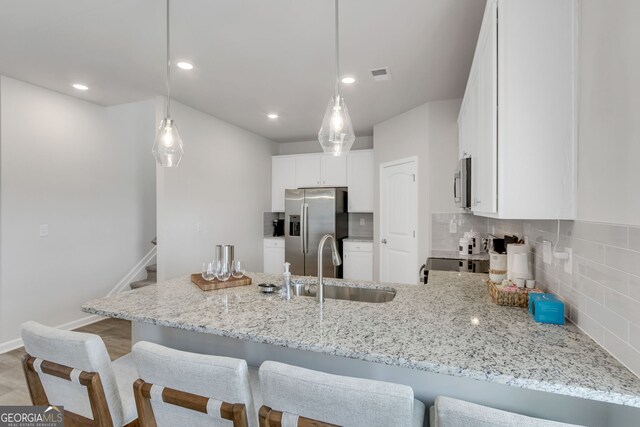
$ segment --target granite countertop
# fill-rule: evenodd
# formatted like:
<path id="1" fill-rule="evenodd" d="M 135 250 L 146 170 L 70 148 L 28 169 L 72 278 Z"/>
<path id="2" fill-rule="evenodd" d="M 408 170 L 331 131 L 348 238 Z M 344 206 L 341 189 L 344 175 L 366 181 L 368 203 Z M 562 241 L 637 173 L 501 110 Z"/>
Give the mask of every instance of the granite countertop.
<path id="1" fill-rule="evenodd" d="M 256 285 L 263 282 L 280 283 L 280 275 L 247 273 L 253 280 L 254 285 L 217 291 L 204 292 L 191 283 L 187 276 L 85 303 L 81 309 L 89 313 L 205 333 L 323 353 L 414 369 L 636 407 L 640 407 L 640 379 L 631 372 L 573 324 L 562 326 L 539 324 L 533 321 L 525 308 L 501 307 L 492 302 L 486 290 L 486 275 L 433 271 L 428 285 L 404 285 L 327 279 L 327 283 L 338 285 L 396 289 L 394 301 L 376 304 L 327 299 L 323 308 L 319 308 L 312 297 L 298 297 L 291 301 L 282 301 L 277 296 L 260 294 Z"/>

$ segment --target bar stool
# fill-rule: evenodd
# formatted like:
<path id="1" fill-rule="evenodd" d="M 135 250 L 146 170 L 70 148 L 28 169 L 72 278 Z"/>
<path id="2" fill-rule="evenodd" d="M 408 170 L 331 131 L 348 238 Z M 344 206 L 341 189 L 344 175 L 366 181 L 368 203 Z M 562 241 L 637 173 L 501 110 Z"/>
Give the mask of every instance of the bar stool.
<path id="1" fill-rule="evenodd" d="M 23 355 L 22 362 L 32 403 L 38 406 L 65 406 L 65 425 L 75 425 L 109 427 L 114 426 L 138 426 L 137 415 L 132 387 L 133 382 L 138 377 L 131 353 L 111 362 L 103 341 L 99 336 L 92 334 L 59 330 L 32 321 L 22 324 L 22 337 L 27 354 Z"/>
<path id="2" fill-rule="evenodd" d="M 471 425 L 481 427 L 513 426 L 526 427 L 576 427 L 576 425 L 529 417 L 468 402 L 448 397 L 438 396 L 435 401 L 435 405 L 430 408 L 430 425 L 438 427 L 466 427 Z"/>
<path id="3" fill-rule="evenodd" d="M 257 427 L 258 423 L 247 363 L 240 359 L 192 353 L 173 349 L 149 342 L 138 342 L 133 346 L 132 351 L 140 377 L 134 384 L 136 402 L 141 427 L 154 426 L 162 427 L 187 426 L 194 427 L 229 426 L 228 421 L 232 421 L 234 427 Z"/>
<path id="4" fill-rule="evenodd" d="M 259 370 L 260 381 L 264 404 L 259 411 L 260 427 L 280 425 L 284 427 L 295 426 L 331 426 L 335 425 L 348 426 L 385 427 L 414 427 L 423 426 L 424 422 L 425 404 L 414 399 L 413 390 L 408 386 L 372 380 L 355 378 L 324 373 L 272 361 L 264 361 Z"/>

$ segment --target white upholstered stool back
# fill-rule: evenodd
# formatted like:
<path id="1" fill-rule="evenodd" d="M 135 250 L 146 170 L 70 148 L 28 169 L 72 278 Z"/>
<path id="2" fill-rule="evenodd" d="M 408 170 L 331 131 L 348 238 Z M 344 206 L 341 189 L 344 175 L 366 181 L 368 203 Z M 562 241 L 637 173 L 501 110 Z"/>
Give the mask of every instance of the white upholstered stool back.
<path id="1" fill-rule="evenodd" d="M 465 427 L 469 426 L 480 427 L 515 426 L 522 427 L 579 427 L 579 426 L 525 416 L 472 403 L 452 398 L 440 396 L 436 398 L 434 406 L 434 418 L 431 423 L 438 427 Z"/>
<path id="2" fill-rule="evenodd" d="M 424 405 L 414 399 L 413 390 L 408 386 L 378 381 L 334 375 L 271 361 L 266 361 L 260 366 L 259 373 L 264 405 L 274 410 L 283 412 L 283 421 L 297 426 L 297 416 L 347 427 L 365 426 L 370 427 L 403 427 L 422 426 L 424 421 Z M 283 424 L 283 427 L 291 426 Z"/>
<path id="3" fill-rule="evenodd" d="M 231 426 L 231 422 L 219 418 L 220 407 L 213 408 L 217 402 L 241 403 L 246 406 L 248 426 L 258 427 L 257 413 L 254 406 L 249 377 L 249 373 L 246 361 L 232 358 L 191 353 L 168 348 L 160 345 L 147 342 L 137 342 L 132 350 L 140 377 L 144 382 L 153 384 L 155 391 L 151 390 L 151 404 L 158 427 L 190 426 L 194 427 Z M 163 402 L 161 396 L 163 387 L 210 398 L 210 403 L 206 409 L 211 409 L 208 414 L 190 410 Z"/>
<path id="4" fill-rule="evenodd" d="M 37 372 L 39 363 L 43 360 L 74 368 L 71 376 L 72 382 L 46 374 L 38 374 L 50 403 L 54 405 L 62 405 L 67 410 L 92 420 L 93 416 L 87 393 L 87 389 L 79 384 L 77 375 L 80 371 L 95 372 L 99 374 L 111 417 L 114 425 L 119 426 L 124 424 L 122 403 L 109 356 L 103 341 L 99 336 L 91 334 L 61 330 L 49 327 L 31 321 L 22 324 L 22 337 L 26 352 L 36 359 L 35 366 Z"/>

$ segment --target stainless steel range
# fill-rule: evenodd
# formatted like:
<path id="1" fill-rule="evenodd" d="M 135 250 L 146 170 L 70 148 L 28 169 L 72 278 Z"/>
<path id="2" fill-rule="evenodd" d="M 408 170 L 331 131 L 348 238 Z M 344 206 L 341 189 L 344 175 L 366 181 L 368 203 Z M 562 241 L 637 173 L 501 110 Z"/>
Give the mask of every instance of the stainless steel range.
<path id="1" fill-rule="evenodd" d="M 428 258 L 424 270 L 423 281 L 426 285 L 428 282 L 429 271 L 435 270 L 438 271 L 452 271 L 478 273 L 489 273 L 489 260 L 485 259 L 473 259 L 451 258 Z"/>

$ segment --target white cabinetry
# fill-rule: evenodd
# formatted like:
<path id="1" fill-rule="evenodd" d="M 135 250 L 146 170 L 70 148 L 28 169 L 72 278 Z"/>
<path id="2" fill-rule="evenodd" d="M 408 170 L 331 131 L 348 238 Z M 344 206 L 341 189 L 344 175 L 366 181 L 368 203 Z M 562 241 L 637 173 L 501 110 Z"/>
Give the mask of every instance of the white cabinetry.
<path id="1" fill-rule="evenodd" d="M 320 170 L 321 174 L 321 185 L 331 187 L 343 187 L 347 186 L 347 156 L 343 155 L 341 156 L 325 155 L 321 155 L 321 166 Z"/>
<path id="2" fill-rule="evenodd" d="M 374 159 L 372 150 L 360 150 L 350 152 L 347 157 L 347 175 L 348 197 L 348 212 L 373 212 L 373 205 Z"/>
<path id="3" fill-rule="evenodd" d="M 272 212 L 283 212 L 285 203 L 284 195 L 285 189 L 296 188 L 331 187 L 349 187 L 349 212 L 373 212 L 373 185 L 374 167 L 373 150 L 358 150 L 342 156 L 336 156 L 321 154 L 307 154 L 276 156 L 272 156 Z"/>
<path id="4" fill-rule="evenodd" d="M 472 157 L 472 210 L 477 214 L 498 218 L 555 219 L 574 219 L 576 211 L 577 148 L 576 135 L 576 0 L 514 0 L 506 1 L 488 0 L 480 34 L 458 121 L 461 158 L 465 155 Z"/>
<path id="5" fill-rule="evenodd" d="M 272 156 L 272 212 L 283 212 L 285 205 L 285 190 L 288 189 L 296 188 L 296 158 L 293 156 Z"/>
<path id="6" fill-rule="evenodd" d="M 344 241 L 343 248 L 343 279 L 360 280 L 372 280 L 373 274 L 373 242 Z"/>
<path id="7" fill-rule="evenodd" d="M 283 272 L 285 257 L 285 242 L 283 238 L 265 238 L 263 241 L 263 272 L 266 273 L 277 274 Z"/>
<path id="8" fill-rule="evenodd" d="M 299 155 L 295 157 L 295 178 L 296 188 L 313 187 L 317 187 L 321 186 L 321 159 L 320 155 Z"/>
<path id="9" fill-rule="evenodd" d="M 295 156 L 296 170 L 296 188 L 315 187 L 343 187 L 347 185 L 346 156 L 335 156 L 320 154 L 306 154 Z"/>

